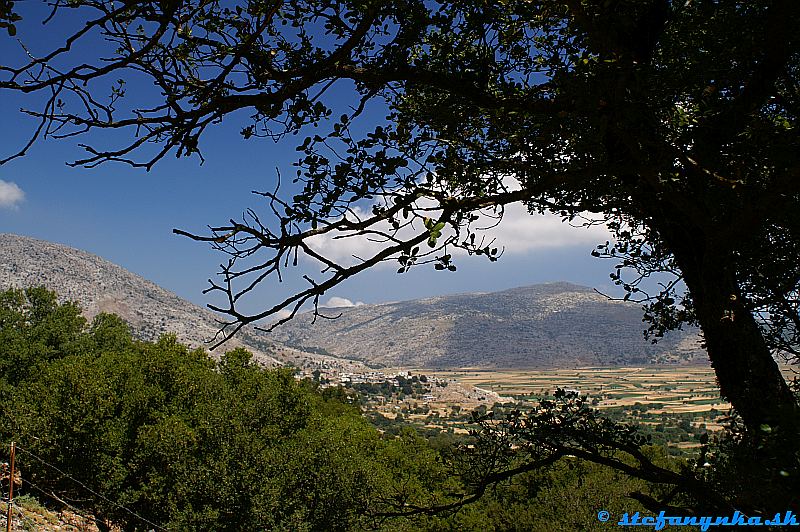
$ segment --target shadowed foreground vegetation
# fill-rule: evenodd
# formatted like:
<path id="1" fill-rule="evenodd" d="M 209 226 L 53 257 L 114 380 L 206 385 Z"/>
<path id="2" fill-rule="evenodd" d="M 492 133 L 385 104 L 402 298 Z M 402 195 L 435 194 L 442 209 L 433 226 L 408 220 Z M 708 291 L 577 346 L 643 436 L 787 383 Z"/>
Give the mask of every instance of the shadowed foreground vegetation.
<path id="1" fill-rule="evenodd" d="M 125 323 L 116 316 L 101 313 L 88 324 L 74 303 L 58 304 L 55 294 L 41 288 L 0 292 L 0 439 L 18 442 L 17 463 L 24 481 L 18 495 L 35 496 L 40 503 L 54 509 L 69 506 L 95 518 L 100 530 L 116 525 L 126 530 L 146 530 L 162 527 L 175 530 L 347 530 L 370 529 L 413 530 L 506 530 L 605 529 L 595 515 L 602 508 L 618 518 L 623 512 L 647 511 L 628 494 L 647 492 L 656 496 L 663 489 L 607 467 L 569 456 L 494 483 L 504 476 L 485 458 L 495 437 L 477 431 L 472 434 L 473 453 L 452 443 L 425 440 L 410 428 L 381 433 L 362 416 L 356 401 L 339 387 L 320 390 L 312 380 L 296 381 L 291 369 L 265 369 L 253 363 L 248 352 L 237 348 L 215 361 L 202 349 L 191 350 L 168 335 L 153 343 L 133 340 Z M 688 470 L 689 461 L 668 457 L 662 448 L 644 445 L 641 452 L 667 471 Z M 511 458 L 498 461 L 508 469 L 522 463 Z M 477 502 L 461 507 L 458 503 L 478 493 Z M 520 449 L 521 461 L 531 449 Z"/>

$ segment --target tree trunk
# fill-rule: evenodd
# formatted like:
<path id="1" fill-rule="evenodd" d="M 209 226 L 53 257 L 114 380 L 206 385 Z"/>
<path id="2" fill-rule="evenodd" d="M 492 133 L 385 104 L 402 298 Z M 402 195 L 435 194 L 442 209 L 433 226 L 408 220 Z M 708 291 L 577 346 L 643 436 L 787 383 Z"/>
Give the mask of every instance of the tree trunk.
<path id="1" fill-rule="evenodd" d="M 696 315 L 700 324 L 711 363 L 715 371 L 722 397 L 729 401 L 749 428 L 758 429 L 762 424 L 794 431 L 798 412 L 798 405 L 767 345 L 761 331 L 742 294 L 736 276 L 734 254 L 722 244 L 704 236 L 702 231 L 681 231 L 677 238 L 661 233 L 666 237 L 684 276 L 685 283 L 691 294 Z"/>

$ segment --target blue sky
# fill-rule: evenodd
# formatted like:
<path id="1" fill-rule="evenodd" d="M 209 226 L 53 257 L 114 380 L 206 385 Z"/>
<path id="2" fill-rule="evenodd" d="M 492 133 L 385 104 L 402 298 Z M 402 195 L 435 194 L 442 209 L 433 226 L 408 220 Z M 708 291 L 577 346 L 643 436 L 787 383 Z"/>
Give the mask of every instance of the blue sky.
<path id="1" fill-rule="evenodd" d="M 277 144 L 263 139 L 243 141 L 238 133 L 240 126 L 235 119 L 209 130 L 201 145 L 206 162 L 202 166 L 196 158 L 178 160 L 169 156 L 149 172 L 119 164 L 107 164 L 94 169 L 70 168 L 65 163 L 82 155 L 77 143 L 104 139 L 97 137 L 38 142 L 25 157 L 0 166 L 0 230 L 66 244 L 101 256 L 159 284 L 196 303 L 205 304 L 210 300 L 201 293 L 223 257 L 206 246 L 172 234 L 173 227 L 202 233 L 204 227 L 239 217 L 247 207 L 263 213 L 266 206 L 251 190 L 272 190 L 277 168 L 287 176 L 296 157 L 294 137 Z M 498 243 L 507 247 L 505 256 L 493 264 L 479 258 L 459 257 L 457 273 L 438 273 L 424 266 L 404 275 L 396 275 L 396 265 L 379 268 L 353 280 L 323 298 L 336 297 L 367 303 L 470 291 L 491 291 L 534 283 L 564 280 L 610 290 L 608 273 L 613 264 L 589 257 L 594 244 L 606 239 L 602 230 L 575 229 L 551 219 L 529 216 L 521 206 L 509 212 L 508 218 L 497 230 Z M 21 100 L 18 95 L 0 94 L 0 160 L 21 147 L 35 124 L 17 112 L 23 104 L 34 105 L 35 100 Z M 290 277 L 281 286 L 266 284 L 244 307 L 252 313 L 270 304 L 278 294 L 304 287 L 301 281 Z M 14 41 L 2 35 L 0 39 L 0 58 L 17 50 Z M 40 29 L 22 24 L 20 34 L 23 38 Z M 369 113 L 369 122 L 381 120 L 383 112 Z M 336 250 L 347 256 L 349 249 Z"/>

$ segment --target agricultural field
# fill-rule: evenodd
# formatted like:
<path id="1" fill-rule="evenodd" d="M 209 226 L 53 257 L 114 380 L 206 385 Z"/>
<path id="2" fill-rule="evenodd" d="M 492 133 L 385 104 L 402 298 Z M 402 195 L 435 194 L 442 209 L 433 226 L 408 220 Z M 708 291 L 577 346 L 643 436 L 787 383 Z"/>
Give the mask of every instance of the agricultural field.
<path id="1" fill-rule="evenodd" d="M 694 365 L 678 367 L 599 367 L 535 370 L 486 370 L 468 369 L 452 372 L 430 372 L 435 376 L 455 379 L 465 384 L 494 392 L 516 403 L 534 402 L 553 393 L 558 388 L 575 390 L 591 399 L 593 405 L 612 418 L 637 424 L 655 440 L 678 449 L 691 449 L 699 446 L 699 437 L 702 433 L 720 430 L 730 408 L 729 404 L 720 398 L 712 367 Z"/>
<path id="2" fill-rule="evenodd" d="M 701 365 L 687 366 L 595 367 L 560 369 L 499 369 L 465 368 L 453 370 L 412 369 L 407 374 L 421 376 L 414 389 L 404 394 L 390 392 L 381 397 L 362 396 L 362 403 L 368 416 L 384 428 L 393 423 L 411 424 L 431 436 L 443 432 L 455 435 L 466 434 L 471 427 L 472 413 L 506 408 L 527 409 L 534 407 L 540 399 L 551 396 L 558 387 L 576 391 L 589 398 L 593 407 L 599 409 L 609 418 L 637 425 L 643 433 L 651 435 L 653 442 L 667 446 L 677 455 L 699 448 L 702 434 L 720 431 L 728 419 L 731 406 L 720 398 L 712 367 Z"/>
<path id="3" fill-rule="evenodd" d="M 596 406 L 601 409 L 615 407 L 630 407 L 638 404 L 646 406 L 649 413 L 701 413 L 713 410 L 722 411 L 729 409 L 729 405 L 720 399 L 712 368 L 704 366 L 669 367 L 651 366 L 647 367 L 620 367 L 616 368 L 598 367 L 571 369 L 525 370 L 499 370 L 465 369 L 454 371 L 440 371 L 420 370 L 433 377 L 453 379 L 465 384 L 481 388 L 515 400 L 534 400 L 550 394 L 557 388 L 570 389 L 599 400 Z"/>
<path id="4" fill-rule="evenodd" d="M 524 410 L 534 407 L 541 398 L 551 396 L 558 387 L 577 391 L 591 400 L 592 404 L 610 418 L 638 425 L 643 432 L 651 435 L 654 442 L 667 445 L 677 454 L 699 447 L 701 434 L 721 429 L 729 411 L 730 405 L 720 399 L 711 368 L 702 366 L 665 367 L 652 366 L 648 367 L 599 367 L 563 369 L 488 369 L 468 368 L 445 371 L 426 369 L 409 370 L 410 375 L 425 375 L 426 387 L 419 382 L 411 394 L 390 394 L 379 399 L 362 396 L 365 410 L 376 423 L 388 428 L 389 422 L 411 424 L 431 436 L 443 432 L 455 435 L 466 434 L 471 427 L 472 412 L 485 412 L 490 409 L 517 408 Z M 451 384 L 442 388 L 441 383 Z"/>

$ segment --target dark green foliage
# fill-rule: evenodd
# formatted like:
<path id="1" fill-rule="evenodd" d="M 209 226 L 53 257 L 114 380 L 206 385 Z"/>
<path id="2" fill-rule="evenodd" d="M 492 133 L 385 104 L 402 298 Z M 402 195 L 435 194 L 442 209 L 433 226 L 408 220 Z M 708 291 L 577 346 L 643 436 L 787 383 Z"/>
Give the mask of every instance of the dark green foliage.
<path id="1" fill-rule="evenodd" d="M 486 494 L 481 500 L 453 515 L 435 518 L 426 526 L 426 530 L 493 531 L 548 532 L 556 530 L 571 530 L 606 531 L 614 524 L 597 522 L 597 512 L 604 509 L 617 519 L 625 512 L 641 512 L 647 515 L 647 510 L 628 496 L 632 492 L 645 489 L 646 484 L 621 473 L 598 465 L 573 459 L 566 459 L 553 466 L 536 472 L 522 475 L 510 482 L 501 484 Z"/>
<path id="2" fill-rule="evenodd" d="M 0 70 L 0 89 L 40 96 L 26 112 L 41 121 L 19 156 L 39 137 L 88 136 L 85 156 L 73 164 L 92 166 L 112 161 L 150 168 L 169 153 L 184 157 L 199 154 L 203 135 L 226 116 L 249 117 L 239 124 L 243 139 L 298 137 L 295 187 L 258 192 L 268 205 L 210 228 L 209 234 L 177 233 L 210 244 L 230 258 L 209 290 L 224 293 L 225 339 L 247 325 L 288 310 L 272 327 L 290 319 L 303 303 L 317 304 L 321 295 L 372 266 L 396 258 L 402 272 L 426 263 L 443 272 L 455 271 L 453 248 L 494 261 L 502 254 L 481 228 L 480 217 L 516 202 L 575 221 L 588 211 L 607 222 L 617 238 L 596 248 L 595 255 L 613 259 L 612 280 L 624 290 L 626 299 L 641 299 L 654 338 L 687 322 L 699 324 L 723 397 L 731 402 L 751 432 L 766 424 L 796 435 L 800 408 L 772 355 L 777 352 L 795 360 L 800 354 L 800 291 L 799 82 L 800 39 L 793 22 L 800 17 L 800 3 L 792 0 L 749 2 L 740 0 L 490 1 L 251 1 L 242 6 L 192 0 L 129 3 L 79 0 L 57 3 L 47 20 L 64 18 L 67 36 L 39 56 L 22 54 Z M 256 284 L 286 275 L 289 255 L 317 262 L 321 269 L 305 289 L 250 315 L 238 308 Z M 308 248 L 317 237 L 379 240 L 383 244 L 353 265 Z M 126 79 L 145 76 L 159 87 L 123 105 Z M 20 5 L 0 3 L 0 22 L 12 32 Z M 126 128 L 134 134 L 130 139 L 93 133 Z M 648 291 L 646 279 L 664 281 Z M 98 50 L 89 59 L 79 50 Z"/>
<path id="3" fill-rule="evenodd" d="M 14 2 L 10 0 L 0 0 L 0 29 L 5 29 L 8 35 L 12 37 L 16 35 L 16 27 L 14 23 L 22 18 L 14 12 Z"/>
<path id="4" fill-rule="evenodd" d="M 777 427 L 764 426 L 757 436 L 736 427 L 704 450 L 696 466 L 652 447 L 635 427 L 597 415 L 584 398 L 559 390 L 530 411 L 482 409 L 472 415 L 477 429 L 467 438 L 431 431 L 427 442 L 410 425 L 375 414 L 366 419 L 360 415 L 358 394 L 336 386 L 319 391 L 316 381 L 297 381 L 290 369 L 265 369 L 255 364 L 247 350 L 234 349 L 215 362 L 203 350 L 187 348 L 168 335 L 153 343 L 134 340 L 125 323 L 116 316 L 101 314 L 88 325 L 74 304 L 59 304 L 51 292 L 39 288 L 0 292 L 0 364 L 3 370 L 0 404 L 0 439 L 20 442 L 19 464 L 28 483 L 21 489 L 52 503 L 68 499 L 85 511 L 131 530 L 151 527 L 143 519 L 179 530 L 348 530 L 374 527 L 395 530 L 548 530 L 595 526 L 594 511 L 603 508 L 615 514 L 667 505 L 718 513 L 735 507 L 758 515 L 796 507 L 798 468 L 795 443 Z M 422 380 L 414 377 L 401 383 L 415 390 Z M 65 476 L 37 459 L 35 455 L 65 471 Z"/>
<path id="5" fill-rule="evenodd" d="M 87 329 L 74 304 L 57 304 L 54 295 L 41 289 L 0 293 L 0 313 L 2 317 L 0 361 L 6 369 L 2 403 L 2 437 L 58 466 L 75 479 L 151 521 L 177 529 L 224 530 L 286 529 L 340 530 L 356 527 L 380 506 L 376 497 L 392 492 L 398 468 L 422 471 L 435 466 L 432 450 L 425 459 L 413 439 L 385 440 L 360 416 L 341 389 L 331 389 L 322 395 L 295 379 L 289 369 L 266 370 L 253 363 L 250 354 L 240 348 L 227 353 L 217 364 L 202 350 L 190 350 L 168 335 L 153 343 L 134 341 L 120 318 L 100 314 Z M 131 528 L 140 528 L 146 524 L 22 452 L 18 461 L 27 478 L 37 486 L 82 504 L 83 509 Z M 424 498 L 432 485 L 426 484 L 405 497 Z"/>
<path id="6" fill-rule="evenodd" d="M 3 355 L 0 359 L 0 381 L 5 385 L 15 385 L 29 376 L 36 374 L 42 364 L 61 358 L 79 349 L 78 343 L 86 323 L 77 305 L 70 303 L 59 305 L 53 293 L 40 287 L 23 290 L 13 289 L 0 293 L 0 349 Z"/>
<path id="7" fill-rule="evenodd" d="M 650 445 L 651 435 L 615 416 L 589 408 L 588 400 L 557 389 L 553 399 L 542 400 L 539 405 L 529 411 L 509 410 L 472 413 L 479 428 L 473 432 L 475 443 L 453 457 L 462 463 L 462 479 L 474 495 L 479 495 L 501 482 L 534 471 L 537 475 L 567 458 L 579 458 L 587 468 L 589 464 L 605 466 L 624 474 L 625 482 L 647 481 L 626 494 L 653 512 L 669 509 L 675 514 L 724 515 L 738 510 L 748 515 L 773 516 L 778 512 L 797 511 L 799 502 L 800 454 L 797 450 L 796 435 L 781 428 L 762 424 L 758 432 L 746 429 L 738 417 L 733 417 L 724 431 L 710 439 L 707 433 L 697 438 L 702 445 L 700 456 L 690 460 L 685 456 L 670 459 L 668 449 Z M 670 429 L 688 432 L 691 428 L 686 419 Z M 654 440 L 663 439 L 658 437 L 667 427 L 657 426 Z M 789 419 L 789 426 L 798 421 Z"/>
<path id="8" fill-rule="evenodd" d="M 800 453 L 797 449 L 796 434 L 783 434 L 779 427 L 762 426 L 758 431 L 747 431 L 735 417 L 725 432 L 711 439 L 707 437 L 702 440 L 707 443 L 697 461 L 697 469 L 703 478 L 721 492 L 726 494 L 735 504 L 737 508 L 751 508 L 766 515 L 786 509 L 790 509 L 797 513 L 800 509 Z"/>

